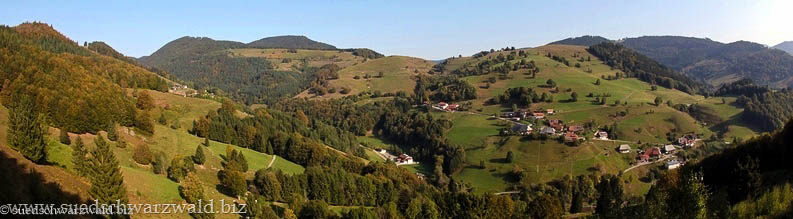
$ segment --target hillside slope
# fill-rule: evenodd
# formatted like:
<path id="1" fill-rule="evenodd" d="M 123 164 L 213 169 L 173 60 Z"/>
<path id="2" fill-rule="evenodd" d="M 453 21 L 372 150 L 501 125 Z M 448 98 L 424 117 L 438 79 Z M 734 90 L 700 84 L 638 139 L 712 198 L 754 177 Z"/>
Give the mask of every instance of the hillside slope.
<path id="1" fill-rule="evenodd" d="M 3 104 L 7 106 L 15 101 L 16 96 L 22 93 L 33 96 L 37 99 L 39 109 L 51 118 L 50 123 L 57 127 L 62 127 L 74 132 L 95 132 L 105 128 L 110 124 L 117 123 L 131 126 L 135 117 L 134 100 L 123 92 L 122 88 L 140 88 L 166 91 L 168 86 L 167 81 L 141 67 L 111 57 L 98 54 L 79 46 L 46 24 L 40 23 L 25 23 L 13 28 L 0 26 L 0 71 L 0 80 L 4 81 L 3 96 Z"/>
<path id="2" fill-rule="evenodd" d="M 395 93 L 399 91 L 403 91 L 411 94 L 415 84 L 415 76 L 425 74 L 431 69 L 434 64 L 433 62 L 418 58 L 403 56 L 388 56 L 388 57 L 371 60 L 344 68 L 338 71 L 338 79 L 328 81 L 328 86 L 337 90 L 344 88 L 350 88 L 349 94 L 342 94 L 339 92 L 330 93 L 320 97 L 326 98 L 330 98 L 350 95 L 367 92 Z M 313 94 L 306 90 L 297 95 L 297 97 L 316 97 L 317 95 Z"/>
<path id="3" fill-rule="evenodd" d="M 752 136 L 754 132 L 742 125 L 738 116 L 743 110 L 730 104 L 722 104 L 720 99 L 710 98 L 653 85 L 627 74 L 618 68 L 611 68 L 607 63 L 588 51 L 586 46 L 558 45 L 553 44 L 534 48 L 509 51 L 496 51 L 480 57 L 464 57 L 449 59 L 443 64 L 446 74 L 456 74 L 477 87 L 477 99 L 471 101 L 470 113 L 436 113 L 441 117 L 450 118 L 454 125 L 448 132 L 449 142 L 465 146 L 466 162 L 471 165 L 455 175 L 455 179 L 470 183 L 481 192 L 492 192 L 503 191 L 516 182 L 510 175 L 515 166 L 530 173 L 526 182 L 539 183 L 561 178 L 567 175 L 574 176 L 596 172 L 617 174 L 630 167 L 636 156 L 635 151 L 627 154 L 612 153 L 618 144 L 628 144 L 633 148 L 646 149 L 652 144 L 667 144 L 673 136 L 679 136 L 685 133 L 695 133 L 707 137 L 713 135 L 726 138 Z M 590 128 L 583 134 L 588 140 L 577 147 L 561 143 L 551 136 L 544 140 L 540 137 L 531 136 L 504 136 L 501 132 L 515 124 L 489 117 L 512 111 L 514 106 L 519 110 L 533 110 L 555 109 L 555 115 L 546 115 L 546 119 L 560 119 L 569 125 L 594 124 L 592 130 L 604 130 L 611 126 L 615 129 L 608 134 L 618 136 L 615 141 L 594 140 Z M 641 167 L 627 173 L 626 194 L 644 194 L 652 184 L 639 180 L 653 167 Z M 718 121 L 706 123 L 698 120 L 690 114 L 676 109 L 677 105 L 690 105 L 701 107 L 718 115 Z M 549 124 L 545 121 L 527 119 L 515 122 L 534 124 L 535 131 Z M 506 96 L 519 91 L 537 94 L 528 96 L 529 104 L 520 97 Z M 504 73 L 498 70 L 508 62 L 519 69 Z M 503 162 L 503 158 L 509 151 L 516 157 L 513 163 Z M 520 63 L 531 63 L 539 69 L 536 73 Z M 492 99 L 501 99 L 501 95 L 506 102 L 493 103 Z M 657 98 L 666 103 L 657 105 L 653 103 Z M 556 88 L 547 86 L 550 80 Z M 735 98 L 729 98 L 725 101 L 734 102 Z M 482 162 L 486 168 L 477 167 Z M 571 100 L 574 92 L 577 100 Z"/>

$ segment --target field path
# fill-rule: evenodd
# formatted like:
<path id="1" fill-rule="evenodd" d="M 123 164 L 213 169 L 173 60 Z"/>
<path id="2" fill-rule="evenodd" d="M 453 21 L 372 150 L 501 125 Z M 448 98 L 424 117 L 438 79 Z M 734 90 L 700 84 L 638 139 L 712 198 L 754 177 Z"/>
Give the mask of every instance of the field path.
<path id="1" fill-rule="evenodd" d="M 265 169 L 268 169 L 272 166 L 276 159 L 276 155 L 272 155 L 272 159 L 271 160 Z"/>
<path id="2" fill-rule="evenodd" d="M 651 164 L 663 161 L 670 158 L 674 157 L 675 156 L 667 155 L 669 156 L 665 156 L 655 161 L 651 162 L 644 162 L 633 166 L 623 171 L 623 173 L 625 173 L 635 168 L 649 164 Z"/>

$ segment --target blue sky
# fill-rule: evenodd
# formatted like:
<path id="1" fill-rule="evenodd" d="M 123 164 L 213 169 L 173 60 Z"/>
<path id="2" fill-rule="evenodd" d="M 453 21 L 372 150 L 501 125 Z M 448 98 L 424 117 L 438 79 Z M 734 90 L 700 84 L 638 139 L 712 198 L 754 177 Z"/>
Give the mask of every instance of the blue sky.
<path id="1" fill-rule="evenodd" d="M 183 36 L 205 36 L 215 39 L 248 42 L 269 36 L 284 35 L 301 35 L 342 48 L 359 47 L 371 48 L 387 55 L 406 55 L 436 60 L 458 55 L 470 55 L 478 51 L 508 46 L 531 47 L 572 36 L 598 35 L 613 39 L 651 35 L 678 35 L 709 38 L 723 42 L 746 40 L 771 45 L 792 39 L 793 1 L 677 1 L 464 1 L 206 1 L 59 1 L 49 2 L 32 0 L 5 2 L 0 11 L 0 24 L 14 26 L 25 21 L 41 21 L 51 24 L 58 30 L 76 41 L 104 41 L 124 54 L 137 57 L 151 54 L 166 43 Z"/>

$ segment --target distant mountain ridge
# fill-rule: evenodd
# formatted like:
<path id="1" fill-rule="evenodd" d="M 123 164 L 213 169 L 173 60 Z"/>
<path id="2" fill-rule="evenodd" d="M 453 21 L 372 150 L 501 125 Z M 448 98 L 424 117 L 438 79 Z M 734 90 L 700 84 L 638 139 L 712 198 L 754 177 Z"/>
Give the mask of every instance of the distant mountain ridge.
<path id="1" fill-rule="evenodd" d="M 788 53 L 781 51 L 788 46 L 793 47 L 793 43 L 777 45 L 780 50 L 769 48 L 761 44 L 745 41 L 739 41 L 725 44 L 706 38 L 701 38 L 677 36 L 644 36 L 633 38 L 627 38 L 614 41 L 638 52 L 674 70 L 694 79 L 716 86 L 745 78 L 751 78 L 758 84 L 781 88 L 793 85 L 793 57 Z M 603 42 L 612 41 L 598 36 L 582 36 L 556 41 L 549 44 L 558 44 L 590 46 Z"/>
<path id="2" fill-rule="evenodd" d="M 762 85 L 769 85 L 773 87 L 788 87 L 793 84 L 793 56 L 780 50 L 772 49 L 760 44 L 746 41 L 739 41 L 726 44 L 708 39 L 676 36 L 646 36 L 642 37 L 622 39 L 622 44 L 639 52 L 691 77 L 704 81 L 712 85 L 718 85 L 746 78 L 750 78 Z"/>
<path id="3" fill-rule="evenodd" d="M 771 47 L 777 49 L 782 50 L 792 55 L 793 55 L 793 41 L 786 41 Z"/>

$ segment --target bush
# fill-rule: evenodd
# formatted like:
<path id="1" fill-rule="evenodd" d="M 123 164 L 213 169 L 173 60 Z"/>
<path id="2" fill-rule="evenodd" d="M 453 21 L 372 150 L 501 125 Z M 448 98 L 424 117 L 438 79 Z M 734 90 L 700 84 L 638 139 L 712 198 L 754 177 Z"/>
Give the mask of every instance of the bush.
<path id="1" fill-rule="evenodd" d="M 238 171 L 232 170 L 226 170 L 228 169 L 220 171 L 220 178 L 221 184 L 229 190 L 233 196 L 242 196 L 247 190 L 247 183 L 242 173 Z"/>
<path id="2" fill-rule="evenodd" d="M 351 92 L 351 88 L 347 87 L 342 87 L 341 91 L 339 92 L 342 94 L 347 94 Z"/>
<path id="3" fill-rule="evenodd" d="M 166 168 L 166 161 L 167 159 L 164 153 L 160 152 L 159 152 L 154 155 L 154 159 L 152 162 L 153 171 L 155 174 L 159 174 L 163 173 Z"/>
<path id="4" fill-rule="evenodd" d="M 147 165 L 153 162 L 153 155 L 151 151 L 147 145 L 146 144 L 142 144 L 142 145 L 137 146 L 133 154 L 133 160 L 138 163 L 143 165 Z"/>

